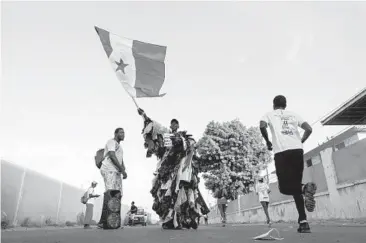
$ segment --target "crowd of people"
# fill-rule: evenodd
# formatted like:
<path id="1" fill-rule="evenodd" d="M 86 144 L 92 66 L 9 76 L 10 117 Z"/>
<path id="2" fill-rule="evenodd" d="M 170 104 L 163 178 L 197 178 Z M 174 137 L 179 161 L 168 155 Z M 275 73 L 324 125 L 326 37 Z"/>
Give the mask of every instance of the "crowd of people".
<path id="1" fill-rule="evenodd" d="M 150 192 L 153 198 L 153 210 L 159 215 L 163 229 L 197 228 L 201 217 L 203 217 L 207 225 L 209 210 L 198 188 L 199 183 L 198 168 L 194 161 L 196 141 L 186 131 L 179 131 L 179 123 L 177 119 L 172 119 L 169 130 L 148 117 L 142 109 L 138 109 L 138 113 L 143 117 L 144 124 L 142 133 L 145 141 L 144 145 L 147 150 L 146 157 L 156 156 L 158 160 L 152 183 L 152 188 Z M 312 132 L 311 126 L 296 113 L 286 110 L 287 102 L 285 96 L 279 95 L 274 98 L 272 111 L 265 114 L 260 120 L 260 130 L 268 149 L 274 152 L 274 158 L 279 190 L 283 194 L 293 196 L 298 213 L 299 233 L 311 233 L 305 210 L 313 212 L 315 208 L 315 201 L 314 197 L 317 187 L 315 183 L 302 184 L 304 166 L 303 149 L 303 144 L 309 137 Z M 120 200 L 123 195 L 122 180 L 127 178 L 126 168 L 123 159 L 123 152 L 120 142 L 124 140 L 124 132 L 123 128 L 116 128 L 114 138 L 109 140 L 105 147 L 100 169 L 105 185 L 105 199 L 112 190 L 116 193 L 111 197 Z M 270 192 L 268 182 L 264 182 L 263 178 L 260 178 L 255 189 L 267 219 L 267 225 L 272 223 L 268 212 Z M 87 193 L 85 221 L 85 227 L 88 228 L 93 214 L 93 202 L 99 195 L 94 194 L 95 182 L 93 182 Z M 228 203 L 225 190 L 219 190 L 215 195 L 224 227 L 226 222 L 226 211 Z M 104 200 L 102 215 L 98 226 L 106 229 L 111 215 L 107 209 L 110 202 Z M 137 210 L 133 204 L 131 208 L 131 216 Z M 298 126 L 305 131 L 301 138 Z M 267 130 L 269 126 L 272 138 L 270 141 Z"/>

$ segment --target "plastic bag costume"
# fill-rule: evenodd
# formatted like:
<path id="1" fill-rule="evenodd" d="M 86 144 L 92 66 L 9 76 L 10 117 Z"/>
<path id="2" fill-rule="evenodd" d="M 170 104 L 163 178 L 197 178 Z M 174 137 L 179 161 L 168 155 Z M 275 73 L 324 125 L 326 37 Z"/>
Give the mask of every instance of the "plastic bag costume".
<path id="1" fill-rule="evenodd" d="M 163 224 L 163 229 L 175 229 L 190 228 L 197 229 L 197 220 L 198 216 L 208 214 L 209 210 L 199 190 L 198 186 L 199 182 L 197 165 L 194 164 L 193 159 L 195 155 L 195 140 L 185 132 L 177 132 L 173 133 L 158 123 L 152 120 L 143 113 L 144 123 L 143 135 L 145 142 L 145 147 L 147 151 L 146 157 L 150 157 L 154 154 L 159 159 L 152 183 L 152 188 L 150 192 L 154 198 L 153 209 L 159 216 Z"/>

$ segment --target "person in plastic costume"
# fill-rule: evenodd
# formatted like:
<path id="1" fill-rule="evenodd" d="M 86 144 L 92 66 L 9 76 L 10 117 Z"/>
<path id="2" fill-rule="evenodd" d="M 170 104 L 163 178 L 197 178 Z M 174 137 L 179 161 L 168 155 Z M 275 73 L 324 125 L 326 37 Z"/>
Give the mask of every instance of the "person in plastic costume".
<path id="1" fill-rule="evenodd" d="M 138 109 L 138 113 L 144 118 L 144 125 L 143 134 L 147 151 L 147 157 L 151 157 L 154 153 L 159 161 L 154 173 L 153 186 L 151 193 L 154 199 L 153 209 L 159 216 L 163 224 L 163 229 L 168 229 L 197 228 L 197 217 L 201 214 L 207 214 L 209 210 L 200 193 L 198 187 L 199 182 L 197 165 L 192 161 L 195 154 L 195 140 L 185 132 L 178 131 L 179 127 L 179 122 L 175 119 L 171 119 L 170 129 L 167 129 L 149 118 L 142 109 Z"/>

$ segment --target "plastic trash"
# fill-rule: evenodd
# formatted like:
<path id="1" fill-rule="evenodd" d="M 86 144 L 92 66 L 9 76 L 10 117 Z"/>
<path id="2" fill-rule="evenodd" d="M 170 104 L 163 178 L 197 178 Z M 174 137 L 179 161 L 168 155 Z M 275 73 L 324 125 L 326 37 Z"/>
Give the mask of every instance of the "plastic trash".
<path id="1" fill-rule="evenodd" d="M 281 238 L 280 234 L 278 230 L 274 228 L 272 228 L 272 229 L 265 233 L 260 235 L 253 238 L 255 240 L 282 240 L 285 238 Z M 277 237 L 273 236 L 273 233 L 272 235 L 270 234 L 274 231 L 277 232 Z"/>

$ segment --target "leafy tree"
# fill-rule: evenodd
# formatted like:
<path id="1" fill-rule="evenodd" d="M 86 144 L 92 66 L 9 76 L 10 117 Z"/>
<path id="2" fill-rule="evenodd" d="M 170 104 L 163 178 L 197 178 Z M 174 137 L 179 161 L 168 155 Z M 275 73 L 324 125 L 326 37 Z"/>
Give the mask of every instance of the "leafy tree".
<path id="1" fill-rule="evenodd" d="M 263 169 L 270 160 L 270 154 L 262 140 L 260 132 L 257 127 L 251 127 L 247 129 L 238 119 L 233 121 L 221 123 L 212 121 L 207 126 L 203 136 L 197 143 L 197 155 L 194 161 L 199 165 L 200 171 L 204 173 L 205 185 L 207 189 L 213 192 L 215 198 L 221 197 L 221 192 L 225 198 L 232 200 L 236 199 L 239 194 L 245 194 L 250 192 L 250 188 L 254 183 L 254 175 L 258 170 Z"/>

